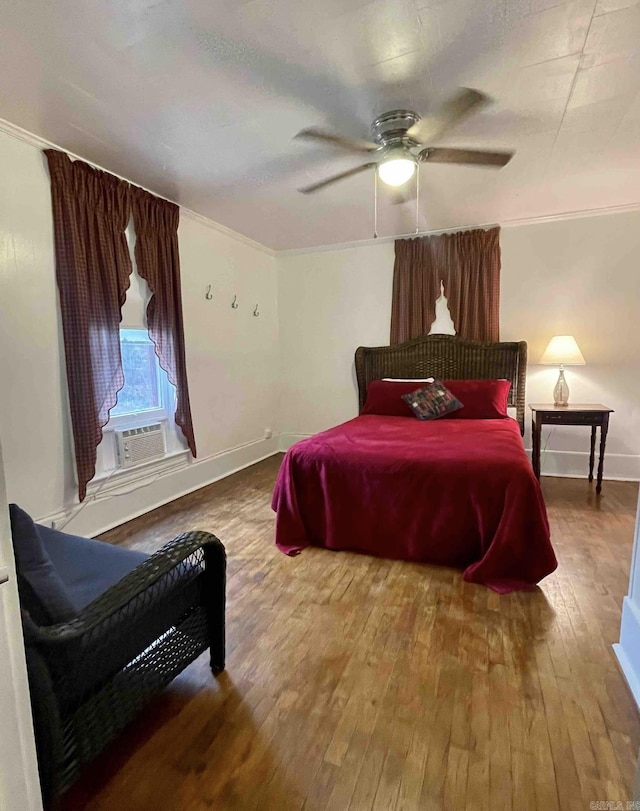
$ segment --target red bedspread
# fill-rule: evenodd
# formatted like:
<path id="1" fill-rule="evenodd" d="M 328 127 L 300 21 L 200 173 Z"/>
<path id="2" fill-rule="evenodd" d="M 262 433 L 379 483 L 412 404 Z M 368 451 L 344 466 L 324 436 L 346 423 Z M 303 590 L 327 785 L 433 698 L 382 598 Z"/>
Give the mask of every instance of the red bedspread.
<path id="1" fill-rule="evenodd" d="M 272 506 L 277 513 L 275 542 L 282 552 L 293 556 L 309 545 L 360 552 L 376 556 L 464 568 L 464 580 L 485 584 L 500 593 L 533 586 L 558 566 L 550 540 L 548 520 L 541 491 L 525 452 L 517 423 L 513 420 L 449 420 L 421 421 L 411 418 L 364 415 L 298 443 L 286 453 L 276 482 Z"/>

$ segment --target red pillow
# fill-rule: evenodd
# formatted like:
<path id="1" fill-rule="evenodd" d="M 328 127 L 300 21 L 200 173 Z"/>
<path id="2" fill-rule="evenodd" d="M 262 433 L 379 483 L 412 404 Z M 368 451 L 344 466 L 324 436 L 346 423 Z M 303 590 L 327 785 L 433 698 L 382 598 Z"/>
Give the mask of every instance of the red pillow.
<path id="1" fill-rule="evenodd" d="M 402 395 L 412 393 L 424 383 L 418 380 L 408 381 L 391 381 L 375 380 L 368 384 L 366 401 L 361 413 L 386 416 L 400 416 L 414 418 L 414 414 L 408 404 L 402 399 Z"/>
<path id="2" fill-rule="evenodd" d="M 508 417 L 507 404 L 511 383 L 507 380 L 443 380 L 443 384 L 457 398 L 462 402 L 464 407 L 445 416 L 444 419 L 500 419 Z"/>

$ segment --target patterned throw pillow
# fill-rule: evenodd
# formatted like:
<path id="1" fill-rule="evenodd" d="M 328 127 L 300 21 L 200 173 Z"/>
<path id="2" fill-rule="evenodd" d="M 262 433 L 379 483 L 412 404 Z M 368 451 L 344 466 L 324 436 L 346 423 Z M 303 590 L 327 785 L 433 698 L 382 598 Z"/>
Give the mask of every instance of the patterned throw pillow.
<path id="1" fill-rule="evenodd" d="M 436 379 L 431 383 L 408 394 L 402 395 L 403 399 L 411 409 L 419 420 L 431 420 L 436 419 L 456 410 L 463 408 L 463 404 L 446 388 L 442 382 Z"/>

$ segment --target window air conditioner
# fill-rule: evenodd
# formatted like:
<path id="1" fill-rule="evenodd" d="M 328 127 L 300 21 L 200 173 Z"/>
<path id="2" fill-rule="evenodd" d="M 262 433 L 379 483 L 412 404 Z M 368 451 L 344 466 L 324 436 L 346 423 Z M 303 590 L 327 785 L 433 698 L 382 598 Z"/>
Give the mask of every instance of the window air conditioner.
<path id="1" fill-rule="evenodd" d="M 165 453 L 165 443 L 163 427 L 161 423 L 115 432 L 118 451 L 118 467 L 123 468 L 129 468 L 151 460 L 163 457 Z"/>

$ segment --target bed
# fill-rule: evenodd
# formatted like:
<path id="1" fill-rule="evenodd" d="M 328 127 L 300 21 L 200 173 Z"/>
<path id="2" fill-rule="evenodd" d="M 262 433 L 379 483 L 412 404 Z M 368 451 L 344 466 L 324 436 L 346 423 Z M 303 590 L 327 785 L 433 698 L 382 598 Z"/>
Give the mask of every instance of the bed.
<path id="1" fill-rule="evenodd" d="M 275 486 L 272 506 L 276 512 L 276 545 L 287 555 L 296 555 L 310 545 L 383 557 L 462 568 L 464 580 L 485 585 L 500 593 L 532 587 L 556 568 L 544 501 L 523 445 L 526 361 L 525 342 L 475 343 L 454 336 L 434 335 L 389 347 L 361 347 L 356 351 L 355 364 L 359 392 L 360 416 L 295 444 L 284 457 Z M 371 382 L 386 378 L 425 378 L 430 376 L 451 380 L 510 380 L 509 404 L 515 411 L 515 418 L 491 419 L 441 419 L 423 422 L 412 417 L 362 414 Z"/>

